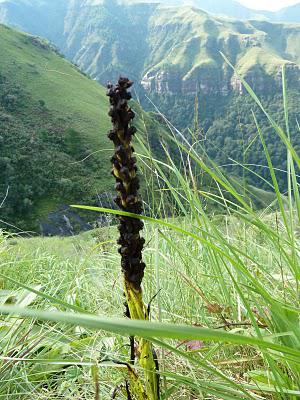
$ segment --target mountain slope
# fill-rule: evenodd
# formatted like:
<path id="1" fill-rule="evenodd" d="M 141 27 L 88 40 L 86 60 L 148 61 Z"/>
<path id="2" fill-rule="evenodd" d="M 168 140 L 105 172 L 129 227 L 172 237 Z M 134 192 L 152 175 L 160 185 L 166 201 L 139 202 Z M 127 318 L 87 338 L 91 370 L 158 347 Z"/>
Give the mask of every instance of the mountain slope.
<path id="1" fill-rule="evenodd" d="M 291 79 L 299 80 L 300 74 L 300 26 L 273 24 L 262 21 L 253 21 L 245 22 L 228 20 L 212 16 L 199 10 L 191 8 L 158 8 L 149 21 L 150 31 L 148 57 L 145 64 L 145 74 L 143 78 L 143 86 L 148 89 L 160 92 L 165 91 L 190 93 L 196 91 L 198 86 L 208 93 L 220 93 L 225 94 L 231 91 L 240 90 L 240 84 L 223 59 L 221 53 L 225 54 L 236 67 L 240 74 L 251 82 L 257 91 L 268 91 L 272 89 L 282 65 L 287 64 Z"/>
<path id="2" fill-rule="evenodd" d="M 107 115 L 108 103 L 104 88 L 84 75 L 74 66 L 61 57 L 44 41 L 36 37 L 22 34 L 0 24 L 0 165 L 1 169 L 0 182 L 0 205 L 5 198 L 0 211 L 1 225 L 7 228 L 6 222 L 24 229 L 35 228 L 45 220 L 45 226 L 52 225 L 46 218 L 50 212 L 54 213 L 63 205 L 78 201 L 91 203 L 97 195 L 110 189 L 113 184 L 110 174 L 109 151 L 110 146 L 106 139 L 106 133 L 110 125 L 109 119 Z M 63 211 L 57 218 L 57 229 L 53 232 L 58 233 L 60 221 L 67 212 Z M 75 223 L 80 224 L 78 217 Z"/>
<path id="3" fill-rule="evenodd" d="M 284 8 L 279 11 L 275 13 L 266 13 L 266 16 L 271 19 L 270 20 L 274 21 L 295 22 L 300 23 L 300 3 L 297 3 L 296 5 Z"/>
<path id="4" fill-rule="evenodd" d="M 249 19 L 266 19 L 272 22 L 289 22 L 300 23 L 300 2 L 296 5 L 283 8 L 280 10 L 275 12 L 251 9 L 234 0 L 161 0 L 163 1 L 155 0 L 124 0 L 126 4 L 145 3 L 161 3 L 162 5 L 175 6 L 184 6 L 188 5 L 196 7 L 216 15 L 222 15 L 242 20 Z"/>
<path id="5" fill-rule="evenodd" d="M 217 15 L 221 15 L 228 16 L 233 18 L 242 19 L 261 18 L 265 18 L 264 12 L 258 10 L 254 10 L 246 7 L 239 3 L 238 1 L 230 0 L 222 1 L 224 0 L 169 0 L 155 1 L 143 0 L 142 3 L 160 3 L 161 5 L 174 6 L 191 6 L 196 7 L 210 13 Z M 141 2 L 138 0 L 125 0 L 125 4 L 134 4 Z"/>
<path id="6" fill-rule="evenodd" d="M 290 98 L 292 128 L 296 128 L 296 121 L 299 110 L 298 96 L 300 81 L 299 63 L 300 45 L 300 24 L 277 24 L 259 20 L 241 21 L 213 16 L 201 10 L 191 7 L 163 7 L 158 4 L 136 4 L 121 6 L 111 0 L 103 2 L 74 0 L 60 3 L 65 9 L 57 18 L 57 23 L 51 26 L 56 0 L 50 2 L 39 0 L 39 7 L 30 8 L 33 2 L 23 0 L 24 16 L 18 21 L 28 30 L 32 20 L 37 21 L 33 33 L 48 36 L 64 54 L 101 83 L 116 79 L 119 74 L 129 74 L 139 85 L 135 86 L 143 106 L 153 110 L 153 103 L 191 140 L 191 128 L 194 136 L 204 143 L 206 152 L 219 164 L 232 164 L 231 157 L 241 163 L 248 161 L 253 165 L 264 165 L 263 153 L 250 110 L 256 109 L 259 122 L 266 131 L 271 156 L 274 157 L 274 165 L 282 169 L 286 167 L 284 146 L 278 144 L 267 123 L 246 95 L 239 78 L 222 58 L 221 52 L 225 54 L 256 91 L 278 121 L 283 120 L 282 107 L 281 68 L 285 65 Z M 266 185 L 255 176 L 250 176 L 250 183 L 256 185 Z M 262 173 L 265 180 L 270 178 L 266 168 L 258 169 L 255 173 Z M 286 184 L 286 177 L 283 173 L 279 178 L 283 191 Z M 239 175 L 242 170 L 232 166 L 230 171 Z M 243 152 L 251 144 L 251 151 L 247 151 L 247 158 Z M 295 136 L 295 145 L 298 146 L 298 137 Z M 11 16 L 17 15 L 11 8 Z M 12 0 L 7 0 L 6 4 L 12 4 Z"/>
<path id="7" fill-rule="evenodd" d="M 298 80 L 300 57 L 300 25 L 271 24 L 265 21 L 239 21 L 213 16 L 196 8 L 186 7 L 164 7 L 157 4 L 137 4 L 122 6 L 113 1 L 96 2 L 77 0 L 61 2 L 55 0 L 51 3 L 40 0 L 36 2 L 23 0 L 18 6 L 10 0 L 2 3 L 8 11 L 5 18 L 2 10 L 2 18 L 33 33 L 46 37 L 58 46 L 63 53 L 99 82 L 104 83 L 117 77 L 119 73 L 130 74 L 148 90 L 159 92 L 195 92 L 197 85 L 204 88 L 205 92 L 222 93 L 241 90 L 240 82 L 234 77 L 219 53 L 223 52 L 238 69 L 240 73 L 252 83 L 256 84 L 255 90 L 267 91 L 278 83 L 278 74 L 283 64 L 289 65 L 288 75 L 294 80 Z M 23 4 L 22 19 L 15 9 L 20 10 Z M 58 21 L 53 24 L 53 18 Z"/>
<path id="8" fill-rule="evenodd" d="M 68 118 L 72 127 L 79 130 L 86 138 L 89 143 L 95 143 L 100 132 L 108 128 L 108 120 L 104 106 L 107 102 L 105 90 L 94 82 L 87 78 L 78 70 L 54 51 L 49 45 L 38 38 L 23 35 L 1 26 L 0 52 L 1 60 L 0 70 L 9 79 L 13 80 L 26 91 L 30 90 L 33 101 L 44 100 L 48 109 L 52 112 L 58 113 L 60 118 Z"/>

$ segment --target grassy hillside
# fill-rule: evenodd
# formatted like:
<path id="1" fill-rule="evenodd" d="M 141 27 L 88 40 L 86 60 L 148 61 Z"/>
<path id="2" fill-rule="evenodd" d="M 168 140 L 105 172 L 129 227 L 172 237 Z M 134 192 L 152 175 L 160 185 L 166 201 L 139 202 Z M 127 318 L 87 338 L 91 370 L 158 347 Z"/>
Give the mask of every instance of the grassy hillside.
<path id="1" fill-rule="evenodd" d="M 251 109 L 256 107 L 246 95 L 240 78 L 225 62 L 220 53 L 224 53 L 260 96 L 278 122 L 282 116 L 282 102 L 281 67 L 286 66 L 287 83 L 290 95 L 291 124 L 295 131 L 299 104 L 297 97 L 300 73 L 300 26 L 295 24 L 275 24 L 264 21 L 239 21 L 214 16 L 193 7 L 164 7 L 157 4 L 137 4 L 122 6 L 113 1 L 99 2 L 48 2 L 40 0 L 38 4 L 30 2 L 13 3 L 4 1 L 2 11 L 5 20 L 51 39 L 68 58 L 79 64 L 81 68 L 94 78 L 103 83 L 117 78 L 119 74 L 127 74 L 137 82 L 135 86 L 143 107 L 149 110 L 155 110 L 146 97 L 145 93 L 167 118 L 190 139 L 189 129 L 196 130 L 196 137 L 202 141 L 206 152 L 220 165 L 229 165 L 229 171 L 238 176 L 241 172 L 241 168 L 232 165 L 232 157 L 239 163 L 246 162 L 260 166 L 265 164 L 261 143 L 257 139 L 254 121 L 251 115 Z M 87 106 L 94 100 L 85 99 L 85 95 L 93 91 L 83 89 L 84 95 L 71 96 L 72 100 L 66 103 L 75 110 L 77 101 L 81 112 L 72 114 L 72 133 L 68 133 L 70 152 L 76 152 L 75 161 L 82 159 L 90 153 L 94 152 L 98 129 L 105 119 L 99 115 L 96 131 L 90 126 L 84 129 L 84 136 L 76 121 L 93 121 L 98 108 L 96 101 L 92 107 Z M 107 177 L 99 168 L 104 153 L 98 153 L 80 167 L 88 166 L 88 172 L 81 172 L 82 176 L 90 175 L 90 179 L 76 180 L 77 188 L 68 188 L 84 200 L 85 194 L 96 193 L 96 188 L 106 188 Z M 258 113 L 259 120 L 267 134 L 269 149 L 278 169 L 285 169 L 286 165 L 283 157 L 285 150 L 270 131 L 270 126 L 262 114 Z M 64 81 L 67 76 L 57 72 L 58 68 L 53 61 L 53 68 L 43 60 L 40 64 L 48 80 L 54 79 Z M 84 137 L 82 150 L 74 149 L 71 144 Z M 42 99 L 47 107 L 58 100 L 46 89 L 52 99 Z M 268 171 L 263 167 L 258 167 L 257 172 L 269 180 Z M 262 184 L 253 174 L 248 181 L 253 185 Z M 282 173 L 280 184 L 282 188 L 286 188 L 286 174 Z M 49 195 L 42 199 L 38 208 L 47 206 Z M 195 114 L 195 102 L 198 96 L 197 116 Z M 295 145 L 299 146 L 298 136 L 294 135 Z M 43 88 L 36 88 L 35 93 L 43 93 Z M 56 185 L 55 190 L 61 194 L 61 187 Z M 68 186 L 70 182 L 63 182 L 63 189 Z M 99 109 L 105 110 L 99 99 Z M 65 203 L 72 197 L 68 193 Z M 196 118 L 199 126 L 194 129 Z M 78 90 L 76 83 L 72 89 Z M 59 105 L 59 109 L 68 109 Z M 76 172 L 80 169 L 76 163 Z M 269 186 L 263 183 L 265 190 Z M 87 80 L 82 76 L 82 83 Z M 30 8 L 33 3 L 36 7 Z"/>
<path id="2" fill-rule="evenodd" d="M 104 88 L 84 75 L 75 67 L 63 58 L 43 40 L 17 32 L 0 24 L 0 114 L 1 122 L 0 127 L 1 147 L 0 160 L 2 173 L 0 179 L 0 200 L 6 198 L 0 213 L 3 228 L 8 226 L 3 221 L 23 229 L 38 229 L 39 224 L 49 213 L 55 211 L 63 205 L 81 200 L 91 203 L 95 200 L 96 195 L 111 189 L 113 183 L 110 177 L 110 143 L 105 137 L 110 124 L 107 114 L 108 102 Z M 142 113 L 139 107 L 135 106 L 141 117 Z M 137 121 L 138 127 L 143 123 Z"/>
<path id="3" fill-rule="evenodd" d="M 264 20 L 268 20 L 271 22 L 289 22 L 300 23 L 300 3 L 291 6 L 285 7 L 284 6 L 278 11 L 273 12 L 271 11 L 258 10 L 251 8 L 245 6 L 238 1 L 232 0 L 189 0 L 124 0 L 122 1 L 128 4 L 139 3 L 159 3 L 170 6 L 181 6 L 190 5 L 204 10 L 210 13 L 217 15 L 225 16 L 241 20 L 257 19 Z M 90 0 L 91 2 L 98 3 L 104 2 L 103 0 Z"/>
<path id="4" fill-rule="evenodd" d="M 187 5 L 199 8 L 205 11 L 216 15 L 225 16 L 241 20 L 254 19 L 267 20 L 271 22 L 289 22 L 300 23 L 300 3 L 295 5 L 286 7 L 276 12 L 257 10 L 243 6 L 240 2 L 233 0 L 208 0 L 151 0 L 121 0 L 122 4 L 151 3 L 158 3 L 169 6 L 178 6 L 182 7 Z M 0 19 L 6 17 L 22 25 L 22 20 L 21 15 L 25 13 L 35 13 L 47 8 L 48 14 L 48 18 L 55 22 L 55 17 L 64 12 L 69 8 L 79 8 L 83 5 L 88 5 L 111 4 L 116 2 L 116 0 L 54 0 L 50 2 L 43 0 L 11 0 L 0 0 L 0 5 L 3 3 L 0 9 Z M 31 24 L 31 30 L 35 27 L 43 25 L 41 20 L 36 20 L 32 19 Z M 50 24 L 46 29 L 50 31 Z M 43 13 L 39 14 L 41 18 Z"/>
<path id="5" fill-rule="evenodd" d="M 22 34 L 1 25 L 1 43 L 0 50 L 1 62 L 0 71 L 9 80 L 20 86 L 29 93 L 33 102 L 44 101 L 47 109 L 62 118 L 68 119 L 70 126 L 80 132 L 90 144 L 99 144 L 99 132 L 103 132 L 108 129 L 109 123 L 105 106 L 107 102 L 105 90 L 96 83 L 86 77 L 78 70 L 54 51 L 51 47 L 41 40 L 32 36 Z"/>
<path id="6" fill-rule="evenodd" d="M 195 92 L 197 83 L 205 92 L 209 92 L 225 94 L 235 89 L 235 78 L 219 53 L 224 53 L 237 68 L 242 76 L 251 78 L 254 66 L 257 79 L 251 79 L 254 84 L 261 81 L 264 88 L 260 88 L 260 92 L 269 90 L 268 77 L 273 77 L 274 81 L 283 64 L 294 65 L 299 74 L 299 60 L 300 26 L 296 25 L 284 25 L 255 21 L 243 22 L 214 17 L 200 10 L 187 7 L 183 8 L 157 8 L 149 22 L 149 56 L 145 61 L 144 80 L 146 87 L 154 82 L 157 86 L 161 80 L 162 88 L 156 90 L 164 92 L 168 86 L 170 92 L 174 92 L 175 80 L 180 80 L 177 84 L 184 93 Z"/>
<path id="7" fill-rule="evenodd" d="M 257 65 L 256 72 L 261 80 L 270 75 L 276 75 L 280 66 L 285 63 L 299 65 L 300 25 L 271 24 L 265 21 L 240 21 L 214 16 L 194 7 L 165 7 L 166 3 L 159 3 L 118 5 L 117 1 L 68 1 L 60 2 L 56 0 L 50 3 L 43 1 L 22 2 L 15 4 L 10 1 L 0 2 L 0 21 L 19 27 L 27 31 L 47 38 L 57 45 L 68 58 L 79 64 L 82 69 L 103 83 L 120 72 L 125 74 L 132 73 L 137 80 L 148 79 L 157 80 L 159 74 L 163 91 L 166 85 L 172 88 L 172 83 L 168 80 L 177 79 L 187 82 L 183 90 L 189 92 L 196 88 L 193 80 L 198 80 L 200 86 L 207 77 L 213 76 L 218 86 L 212 89 L 220 91 L 231 90 L 231 72 L 226 70 L 224 61 L 220 56 L 220 52 L 226 54 L 233 63 L 237 65 L 244 76 L 251 75 L 253 66 Z M 136 44 L 132 39 L 136 37 L 140 38 Z M 201 7 L 201 3 L 193 2 L 195 6 Z M 226 8 L 231 6 L 226 1 Z M 216 3 L 215 8 L 221 9 Z"/>
<path id="8" fill-rule="evenodd" d="M 255 188 L 236 187 L 217 165 L 204 161 L 196 146 L 187 145 L 182 154 L 189 155 L 190 163 L 172 164 L 173 153 L 166 148 L 165 157 L 170 163 L 152 163 L 154 179 L 158 170 L 161 182 L 174 200 L 172 210 L 176 216 L 176 204 L 184 216 L 146 221 L 143 235 L 146 240 L 143 258 L 147 266 L 143 283 L 144 302 L 151 303 L 151 322 L 140 331 L 137 321 L 127 319 L 119 320 L 124 311 L 124 292 L 117 241 L 118 233 L 115 226 L 106 227 L 69 238 L 19 238 L 15 236 L 0 236 L 1 313 L 11 313 L 6 317 L 2 315 L 1 328 L 2 356 L 4 360 L 0 365 L 0 397 L 16 400 L 67 399 L 110 399 L 116 392 L 120 400 L 130 397 L 119 388 L 125 385 L 129 370 L 122 365 L 129 360 L 129 333 L 151 336 L 157 352 L 161 379 L 161 398 L 171 400 L 210 399 L 229 400 L 266 400 L 297 399 L 300 393 L 299 276 L 299 250 L 300 202 L 298 194 L 293 200 L 292 192 L 298 193 L 297 177 L 291 167 L 291 186 L 287 195 L 269 195 Z M 206 191 L 199 182 L 199 172 L 207 174 L 218 183 L 218 192 Z M 292 144 L 287 139 L 286 157 L 292 166 L 300 163 L 298 154 L 289 150 Z M 247 194 L 264 200 L 264 209 L 255 212 Z M 211 215 L 206 201 L 214 202 L 220 209 L 220 215 Z M 170 166 L 177 180 L 176 186 L 168 180 L 167 176 Z M 227 193 L 231 195 L 231 202 L 222 197 Z M 143 378 L 137 363 L 132 365 Z M 19 310 L 7 309 L 9 305 L 17 306 Z M 280 129 L 274 123 L 274 135 Z M 272 185 L 278 185 L 274 175 Z"/>

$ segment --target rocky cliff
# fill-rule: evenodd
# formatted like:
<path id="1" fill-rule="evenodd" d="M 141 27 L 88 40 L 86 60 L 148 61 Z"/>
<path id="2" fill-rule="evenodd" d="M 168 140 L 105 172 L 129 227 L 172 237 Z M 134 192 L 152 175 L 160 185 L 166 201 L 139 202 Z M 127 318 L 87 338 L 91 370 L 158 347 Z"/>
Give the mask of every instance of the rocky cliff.
<path id="1" fill-rule="evenodd" d="M 95 2 L 78 0 L 54 1 L 50 3 L 42 0 L 14 2 L 7 0 L 0 4 L 0 20 L 39 35 L 46 37 L 57 45 L 64 54 L 95 79 L 104 84 L 109 80 L 116 79 L 119 74 L 128 74 L 148 92 L 192 94 L 200 90 L 206 95 L 217 94 L 226 95 L 232 92 L 242 93 L 241 81 L 226 64 L 220 53 L 225 54 L 245 79 L 259 92 L 269 92 L 280 86 L 280 72 L 283 65 L 287 65 L 287 76 L 299 85 L 300 43 L 300 25 L 270 23 L 265 21 L 240 21 L 211 15 L 199 9 L 191 7 L 164 7 L 157 4 L 134 4 L 120 7 L 115 1 Z"/>
<path id="2" fill-rule="evenodd" d="M 251 21 L 245 22 L 228 20 L 211 16 L 199 10 L 191 8 L 183 9 L 157 9 L 150 23 L 149 56 L 146 63 L 146 71 L 141 81 L 144 90 L 160 93 L 167 92 L 188 94 L 200 90 L 205 94 L 221 94 L 225 95 L 233 91 L 242 92 L 241 79 L 228 67 L 221 54 L 226 55 L 236 68 L 239 74 L 249 82 L 257 91 L 269 92 L 279 85 L 281 80 L 280 74 L 283 65 L 287 65 L 287 76 L 299 85 L 300 72 L 299 67 L 300 58 L 297 53 L 300 49 L 300 25 L 271 24 L 267 22 Z"/>

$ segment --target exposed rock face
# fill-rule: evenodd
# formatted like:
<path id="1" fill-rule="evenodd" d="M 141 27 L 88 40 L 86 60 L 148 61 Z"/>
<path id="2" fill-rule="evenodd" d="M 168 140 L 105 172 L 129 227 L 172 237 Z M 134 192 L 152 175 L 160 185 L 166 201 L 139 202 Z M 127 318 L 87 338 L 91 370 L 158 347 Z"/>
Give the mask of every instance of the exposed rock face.
<path id="1" fill-rule="evenodd" d="M 295 52 L 296 47 L 300 52 L 300 27 L 268 23 L 261 21 L 242 22 L 224 20 L 220 18 L 213 18 L 207 14 L 194 9 L 186 9 L 180 14 L 174 10 L 172 20 L 161 10 L 155 10 L 160 19 L 150 20 L 151 31 L 150 40 L 154 37 L 155 41 L 149 40 L 149 51 L 153 56 L 150 66 L 143 75 L 141 84 L 146 91 L 160 94 L 169 93 L 192 94 L 199 91 L 206 95 L 220 95 L 225 96 L 232 92 L 243 94 L 242 76 L 258 93 L 271 93 L 281 88 L 282 66 L 286 64 L 286 71 L 287 79 L 299 85 L 300 72 L 299 68 L 300 58 Z M 234 66 L 238 73 L 234 72 L 228 65 L 221 54 L 225 55 Z M 172 35 L 172 29 L 177 35 Z M 181 16 L 183 21 L 178 22 Z"/>
<path id="2" fill-rule="evenodd" d="M 51 212 L 47 217 L 40 222 L 40 233 L 44 236 L 70 236 L 80 233 L 78 232 L 86 231 L 92 228 L 90 224 L 86 222 L 84 218 L 76 211 L 67 206 L 62 206 L 59 210 Z"/>
<path id="3" fill-rule="evenodd" d="M 168 72 L 165 71 L 149 72 L 143 77 L 141 84 L 147 92 L 154 92 L 160 94 L 166 93 L 175 94 L 181 93 L 186 95 L 198 93 L 200 91 L 204 94 L 208 95 L 220 93 L 225 95 L 230 92 L 230 85 L 225 82 L 224 75 L 214 69 L 206 68 L 208 69 L 200 69 L 193 74 L 192 76 L 188 77 L 183 76 L 184 72 L 182 74 L 170 71 Z"/>
<path id="4" fill-rule="evenodd" d="M 282 88 L 282 67 L 279 67 L 272 75 L 268 75 L 261 69 L 257 68 L 249 71 L 244 78 L 249 85 L 258 93 L 265 93 L 263 94 L 271 93 Z M 296 87 L 300 87 L 300 69 L 297 65 L 292 63 L 285 64 L 286 77 L 287 83 L 292 83 L 294 88 Z M 245 93 L 245 89 L 243 85 L 242 80 L 237 74 L 234 74 L 230 81 L 230 88 L 233 92 L 241 94 Z"/>
<path id="5" fill-rule="evenodd" d="M 178 74 L 170 72 L 165 70 L 161 70 L 154 74 L 150 72 L 143 77 L 141 84 L 146 91 L 160 93 L 160 94 L 167 93 L 177 93 L 181 91 L 183 82 L 181 78 Z"/>
<path id="6" fill-rule="evenodd" d="M 72 208 L 67 205 L 61 205 L 58 209 L 49 213 L 48 216 L 40 221 L 40 233 L 44 236 L 72 236 L 84 231 L 87 231 L 96 227 L 108 226 L 111 222 L 111 216 L 109 215 Z M 105 192 L 98 195 L 94 205 L 105 208 L 114 209 L 116 208 L 113 199 L 113 193 Z"/>
<path id="7" fill-rule="evenodd" d="M 241 79 L 236 75 L 234 75 L 231 80 L 230 83 L 230 88 L 235 92 L 241 94 L 243 93 L 243 84 Z M 221 93 L 226 95 L 228 93 Z"/>
<path id="8" fill-rule="evenodd" d="M 148 72 L 142 79 L 141 84 L 146 91 L 161 94 L 167 93 L 172 94 L 193 94 L 200 92 L 206 95 L 215 95 L 219 94 L 225 96 L 232 92 L 242 94 L 245 92 L 241 77 L 237 74 L 233 73 L 231 77 L 216 73 L 206 74 L 201 76 L 201 73 L 197 76 L 186 79 L 178 74 L 172 74 L 172 72 L 159 71 L 155 73 Z M 243 77 L 252 88 L 258 93 L 271 93 L 275 90 L 281 88 L 282 82 L 282 68 L 280 67 L 271 75 L 267 75 L 262 69 L 258 68 L 250 70 Z M 293 82 L 293 86 L 300 86 L 300 68 L 295 64 L 286 64 L 286 75 L 287 81 Z"/>
<path id="9" fill-rule="evenodd" d="M 274 24 L 262 20 L 242 21 L 213 16 L 199 9 L 188 7 L 178 8 L 174 7 L 166 8 L 157 4 L 143 4 L 119 5 L 115 0 L 110 2 L 73 0 L 44 2 L 39 2 L 39 6 L 33 7 L 30 2 L 20 1 L 19 5 L 10 0 L 0 4 L 0 22 L 10 23 L 29 32 L 46 37 L 55 43 L 64 54 L 101 83 L 117 78 L 119 74 L 129 75 L 148 92 L 157 93 L 192 94 L 200 90 L 205 95 L 226 95 L 232 92 L 243 93 L 241 81 L 228 66 L 220 54 L 224 53 L 240 73 L 258 92 L 268 92 L 280 87 L 280 72 L 283 64 L 288 64 L 287 75 L 295 82 L 299 82 L 300 48 L 300 27 L 296 25 Z M 126 32 L 120 35 L 119 31 Z"/>

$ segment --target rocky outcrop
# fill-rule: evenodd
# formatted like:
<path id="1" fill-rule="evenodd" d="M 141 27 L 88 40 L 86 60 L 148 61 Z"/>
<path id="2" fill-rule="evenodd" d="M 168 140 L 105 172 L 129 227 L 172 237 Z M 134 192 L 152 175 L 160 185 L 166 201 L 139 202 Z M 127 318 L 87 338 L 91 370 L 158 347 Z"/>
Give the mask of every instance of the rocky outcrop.
<path id="1" fill-rule="evenodd" d="M 254 68 L 248 71 L 248 72 L 244 77 L 245 81 L 251 86 L 256 93 L 265 93 L 263 94 L 271 93 L 282 88 L 282 67 L 280 67 L 272 74 L 268 74 L 260 68 Z M 300 68 L 296 64 L 290 63 L 285 64 L 286 78 L 287 84 L 292 83 L 294 88 L 300 87 Z M 235 93 L 244 94 L 246 90 L 243 85 L 241 77 L 236 74 L 234 74 L 230 80 L 230 89 Z"/>
<path id="2" fill-rule="evenodd" d="M 206 95 L 220 95 L 225 96 L 232 92 L 243 93 L 241 81 L 224 62 L 221 53 L 225 54 L 232 63 L 242 72 L 242 76 L 259 92 L 267 92 L 280 86 L 280 75 L 281 65 L 288 62 L 289 76 L 298 83 L 300 59 L 299 53 L 300 29 L 298 25 L 273 24 L 262 20 L 242 21 L 212 16 L 202 10 L 190 7 L 176 8 L 168 8 L 154 4 L 121 5 L 114 1 L 100 2 L 75 0 L 42 2 L 39 7 L 32 7 L 33 2 L 22 1 L 18 4 L 12 0 L 8 0 L 0 5 L 0 20 L 17 26 L 30 32 L 46 37 L 56 44 L 64 54 L 78 64 L 80 68 L 103 84 L 115 78 L 120 74 L 133 76 L 135 82 L 139 82 L 146 92 L 158 93 L 191 94 L 200 90 Z M 126 34 L 119 34 L 126 22 Z M 197 0 L 193 5 L 199 5 Z"/>
<path id="3" fill-rule="evenodd" d="M 228 89 L 226 84 L 224 84 L 223 74 L 217 69 L 210 66 L 202 66 L 195 69 L 191 72 L 187 74 L 183 71 L 172 71 L 171 69 L 165 70 L 164 69 L 156 71 L 152 70 L 146 73 L 141 82 L 141 84 L 145 91 L 161 94 L 165 93 L 182 94 L 193 94 L 199 92 L 199 90 L 205 94 L 209 95 L 221 92 L 224 93 L 228 93 Z"/>
<path id="4" fill-rule="evenodd" d="M 84 231 L 88 231 L 97 227 L 108 226 L 111 222 L 111 216 L 106 214 L 76 209 L 66 205 L 62 205 L 51 212 L 44 218 L 40 222 L 40 234 L 44 236 L 72 236 Z M 109 192 L 105 192 L 98 195 L 94 202 L 95 206 L 112 209 L 116 208 L 113 199 L 113 194 Z"/>
<path id="5" fill-rule="evenodd" d="M 155 93 L 162 94 L 166 93 L 173 94 L 193 94 L 200 92 L 206 95 L 219 95 L 226 96 L 232 92 L 242 94 L 245 92 L 241 77 L 236 73 L 227 74 L 223 73 L 222 69 L 217 70 L 208 68 L 204 69 L 198 68 L 191 77 L 184 76 L 184 72 L 180 73 L 173 73 L 170 71 L 149 71 L 142 79 L 141 84 L 145 91 Z M 271 93 L 275 90 L 281 88 L 282 84 L 282 67 L 278 66 L 276 70 L 269 74 L 259 65 L 249 69 L 246 73 L 242 75 L 248 84 L 258 93 Z M 294 87 L 300 85 L 300 67 L 294 63 L 286 63 L 286 76 L 287 82 L 292 82 Z"/>
<path id="6" fill-rule="evenodd" d="M 151 72 L 147 73 L 142 79 L 141 84 L 146 91 L 151 92 L 155 92 L 160 94 L 165 93 L 179 93 L 182 89 L 182 80 L 180 77 L 180 75 L 172 72 L 169 72 L 165 70 L 162 70 L 155 73 Z"/>

